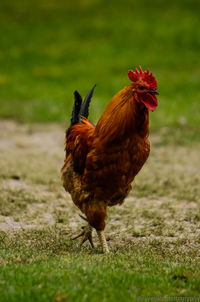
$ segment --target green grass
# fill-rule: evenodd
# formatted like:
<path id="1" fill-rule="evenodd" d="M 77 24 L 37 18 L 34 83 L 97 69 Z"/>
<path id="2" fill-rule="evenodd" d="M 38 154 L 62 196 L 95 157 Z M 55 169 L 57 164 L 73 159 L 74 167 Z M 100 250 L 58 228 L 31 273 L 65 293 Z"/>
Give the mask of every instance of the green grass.
<path id="1" fill-rule="evenodd" d="M 97 120 L 106 104 L 115 93 L 128 83 L 127 70 L 141 64 L 144 69 L 149 68 L 155 74 L 158 81 L 158 89 L 160 93 L 158 109 L 152 115 L 151 129 L 157 130 L 162 127 L 180 127 L 184 133 L 186 128 L 190 130 L 189 136 L 194 132 L 199 134 L 199 107 L 200 63 L 199 59 L 200 39 L 200 23 L 199 14 L 200 4 L 198 0 L 176 0 L 164 1 L 152 0 L 134 1 L 130 0 L 120 1 L 92 0 L 76 1 L 49 1 L 45 0 L 27 1 L 19 0 L 14 2 L 10 0 L 2 0 L 0 4 L 0 117 L 7 118 L 14 118 L 24 122 L 69 121 L 73 99 L 73 90 L 78 89 L 84 96 L 96 82 L 97 86 L 91 110 L 91 119 Z"/>
<path id="2" fill-rule="evenodd" d="M 76 245 L 72 245 L 58 229 L 51 230 L 33 231 L 24 231 L 23 235 L 8 236 L 1 246 L 0 256 L 3 256 L 3 264 L 0 273 L 0 288 L 1 294 L 0 301 L 8 302 L 17 301 L 115 301 L 137 301 L 137 297 L 165 297 L 169 296 L 174 297 L 194 297 L 199 295 L 200 272 L 200 266 L 197 260 L 195 251 L 186 252 L 181 249 L 182 242 L 177 242 L 176 246 L 171 250 L 161 241 L 153 241 L 146 246 L 141 244 L 127 245 L 119 251 L 113 249 L 112 254 L 107 256 L 93 252 L 89 249 L 83 248 L 80 254 Z"/>

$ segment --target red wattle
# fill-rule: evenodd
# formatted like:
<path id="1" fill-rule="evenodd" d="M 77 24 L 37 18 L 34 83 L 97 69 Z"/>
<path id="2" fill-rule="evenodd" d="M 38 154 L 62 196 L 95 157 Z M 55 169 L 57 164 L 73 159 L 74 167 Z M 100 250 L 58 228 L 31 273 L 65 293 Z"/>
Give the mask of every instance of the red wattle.
<path id="1" fill-rule="evenodd" d="M 157 98 L 155 96 L 148 93 L 149 94 L 146 94 L 145 98 L 142 98 L 141 101 L 147 108 L 148 109 L 152 111 L 154 111 L 158 105 Z"/>

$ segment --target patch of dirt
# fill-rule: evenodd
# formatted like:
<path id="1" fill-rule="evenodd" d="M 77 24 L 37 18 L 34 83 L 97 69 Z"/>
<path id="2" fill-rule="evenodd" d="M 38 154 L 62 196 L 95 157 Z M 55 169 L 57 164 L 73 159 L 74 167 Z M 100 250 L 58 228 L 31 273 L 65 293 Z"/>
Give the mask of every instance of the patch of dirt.
<path id="1" fill-rule="evenodd" d="M 133 190 L 122 206 L 117 206 L 109 209 L 106 231 L 110 240 L 109 245 L 120 245 L 147 240 L 153 241 L 157 240 L 164 241 L 169 247 L 181 240 L 187 240 L 188 244 L 196 248 L 200 248 L 200 165 L 199 156 L 200 144 L 181 146 L 159 144 L 159 136 L 151 136 L 151 153 L 148 161 L 137 177 L 133 186 Z M 0 121 L 0 231 L 13 231 L 23 229 L 35 229 L 55 225 L 61 225 L 72 234 L 79 232 L 82 222 L 78 215 L 79 211 L 73 204 L 68 194 L 64 191 L 60 178 L 60 171 L 64 158 L 64 145 L 65 129 L 56 124 L 44 125 L 20 125 L 10 121 Z"/>

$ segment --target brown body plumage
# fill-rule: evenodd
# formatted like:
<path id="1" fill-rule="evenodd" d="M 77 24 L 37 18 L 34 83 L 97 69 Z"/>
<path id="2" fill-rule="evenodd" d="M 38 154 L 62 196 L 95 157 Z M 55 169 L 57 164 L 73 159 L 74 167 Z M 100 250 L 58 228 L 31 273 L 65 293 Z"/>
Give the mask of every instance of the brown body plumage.
<path id="1" fill-rule="evenodd" d="M 73 201 L 78 208 L 84 213 L 87 218 L 89 225 L 93 227 L 98 231 L 103 231 L 105 227 L 106 210 L 107 206 L 111 206 L 122 203 L 130 191 L 132 181 L 144 164 L 148 157 L 150 149 L 148 137 L 149 131 L 149 115 L 148 110 L 144 104 L 136 102 L 133 91 L 136 91 L 136 84 L 133 83 L 118 92 L 109 103 L 95 127 L 89 122 L 86 118 L 82 117 L 80 122 L 73 125 L 68 129 L 66 137 L 66 156 L 64 165 L 62 169 L 62 176 L 64 188 L 70 193 Z"/>

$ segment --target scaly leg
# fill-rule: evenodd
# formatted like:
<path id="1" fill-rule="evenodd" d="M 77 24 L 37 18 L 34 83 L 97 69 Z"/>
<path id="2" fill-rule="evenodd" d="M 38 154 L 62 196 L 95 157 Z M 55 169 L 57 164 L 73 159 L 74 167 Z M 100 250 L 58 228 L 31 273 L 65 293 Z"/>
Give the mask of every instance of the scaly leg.
<path id="1" fill-rule="evenodd" d="M 109 253 L 109 249 L 107 243 L 104 233 L 104 231 L 97 231 L 97 234 L 99 238 L 100 243 L 102 247 L 104 253 Z"/>

